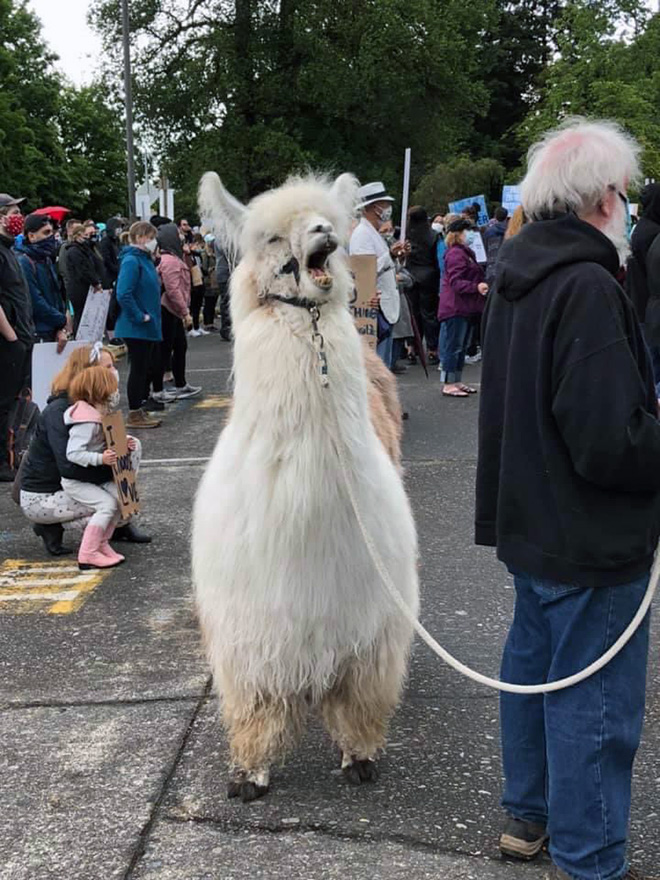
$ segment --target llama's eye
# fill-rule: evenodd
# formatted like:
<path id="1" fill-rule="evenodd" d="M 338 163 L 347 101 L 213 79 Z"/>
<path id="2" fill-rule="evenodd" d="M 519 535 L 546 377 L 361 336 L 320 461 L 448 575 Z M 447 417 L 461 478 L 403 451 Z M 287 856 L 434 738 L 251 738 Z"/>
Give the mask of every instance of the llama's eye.
<path id="1" fill-rule="evenodd" d="M 274 235 L 268 239 L 268 243 L 271 244 L 279 243 L 283 240 L 280 236 Z"/>

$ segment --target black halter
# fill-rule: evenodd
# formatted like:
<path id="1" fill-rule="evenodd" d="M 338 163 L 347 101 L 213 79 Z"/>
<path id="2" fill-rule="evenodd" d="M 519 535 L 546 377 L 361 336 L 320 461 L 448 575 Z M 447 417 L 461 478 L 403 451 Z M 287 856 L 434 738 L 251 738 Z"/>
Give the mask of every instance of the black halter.
<path id="1" fill-rule="evenodd" d="M 296 307 L 303 308 L 309 311 L 313 309 L 318 309 L 321 305 L 316 301 L 303 297 L 293 297 L 289 298 L 274 294 L 267 294 L 265 299 L 276 300 Z"/>

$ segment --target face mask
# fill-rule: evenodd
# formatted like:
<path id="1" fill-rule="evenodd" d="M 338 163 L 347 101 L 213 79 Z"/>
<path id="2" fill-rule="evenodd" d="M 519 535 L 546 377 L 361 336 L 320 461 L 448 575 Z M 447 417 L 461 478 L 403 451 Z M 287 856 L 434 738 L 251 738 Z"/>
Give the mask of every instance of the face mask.
<path id="1" fill-rule="evenodd" d="M 52 235 L 47 238 L 31 244 L 29 246 L 30 250 L 34 255 L 46 258 L 54 258 L 57 253 L 59 245 L 54 235 Z"/>
<path id="2" fill-rule="evenodd" d="M 21 213 L 9 215 L 5 220 L 5 229 L 7 234 L 11 237 L 15 237 L 23 232 L 24 224 L 25 219 Z"/>
<path id="3" fill-rule="evenodd" d="M 112 393 L 108 399 L 108 409 L 115 409 L 119 406 L 120 400 L 120 393 L 118 389 Z"/>
<path id="4" fill-rule="evenodd" d="M 383 209 L 380 214 L 379 217 L 382 223 L 388 222 L 392 218 L 393 210 L 391 206 Z"/>
<path id="5" fill-rule="evenodd" d="M 145 248 L 152 254 L 154 253 L 158 245 L 157 241 L 156 239 L 152 239 L 145 243 Z"/>
<path id="6" fill-rule="evenodd" d="M 438 233 L 443 233 L 444 229 L 443 225 L 440 223 L 436 223 L 432 224 L 432 230 Z"/>

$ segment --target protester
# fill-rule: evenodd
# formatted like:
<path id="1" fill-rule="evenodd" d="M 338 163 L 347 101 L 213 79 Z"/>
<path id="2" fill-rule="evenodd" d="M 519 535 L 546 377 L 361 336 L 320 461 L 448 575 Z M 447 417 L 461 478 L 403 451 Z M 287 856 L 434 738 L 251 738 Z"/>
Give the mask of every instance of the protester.
<path id="1" fill-rule="evenodd" d="M 19 206 L 25 200 L 0 192 L 0 417 L 0 482 L 13 482 L 14 472 L 9 463 L 9 415 L 18 394 L 23 387 L 30 385 L 31 354 L 34 337 L 34 327 L 29 289 L 13 249 L 15 237 L 23 231 L 24 219 Z"/>
<path id="2" fill-rule="evenodd" d="M 33 318 L 35 326 L 35 341 L 46 342 L 57 342 L 59 351 L 63 350 L 67 340 L 67 333 L 71 325 L 66 313 L 65 303 L 54 261 L 57 255 L 59 246 L 54 234 L 52 222 L 48 216 L 31 214 L 25 219 L 23 243 L 16 247 L 17 258 L 30 291 Z"/>
<path id="3" fill-rule="evenodd" d="M 138 221 L 131 226 L 129 231 L 130 245 L 120 253 L 120 269 L 117 284 L 117 299 L 120 309 L 115 328 L 116 334 L 123 339 L 128 349 L 130 366 L 127 387 L 129 410 L 127 425 L 134 428 L 155 428 L 161 426 L 161 421 L 150 417 L 141 405 L 148 400 L 151 381 L 160 363 L 160 344 L 162 340 L 160 299 L 162 289 L 153 258 L 157 246 L 157 228 L 145 221 Z"/>
<path id="4" fill-rule="evenodd" d="M 408 215 L 409 226 L 408 235 L 411 249 L 406 261 L 406 268 L 412 277 L 414 283 L 408 294 L 412 306 L 413 314 L 426 343 L 427 351 L 427 360 L 430 365 L 439 364 L 438 351 L 439 325 L 437 317 L 440 275 L 437 260 L 437 242 L 439 234 L 432 229 L 425 209 L 420 207 L 412 207 Z"/>
<path id="5" fill-rule="evenodd" d="M 502 207 L 498 207 L 495 211 L 494 222 L 487 227 L 484 233 L 484 241 L 487 259 L 487 264 L 485 276 L 486 283 L 491 286 L 494 280 L 497 261 L 499 251 L 507 230 L 508 212 L 506 208 Z"/>
<path id="6" fill-rule="evenodd" d="M 528 221 L 523 208 L 520 204 L 514 211 L 509 221 L 505 235 L 505 241 L 517 235 Z"/>
<path id="7" fill-rule="evenodd" d="M 227 341 L 231 341 L 232 333 L 229 292 L 229 285 L 231 273 L 231 269 L 227 255 L 220 245 L 217 238 L 214 240 L 214 247 L 216 262 L 216 276 L 218 284 L 220 303 L 220 335 L 223 340 Z"/>
<path id="8" fill-rule="evenodd" d="M 99 245 L 99 251 L 102 258 L 106 277 L 111 287 L 115 285 L 119 274 L 120 235 L 124 227 L 124 221 L 118 217 L 112 217 L 107 220 L 106 227 L 106 233 Z"/>
<path id="9" fill-rule="evenodd" d="M 71 230 L 82 223 L 77 219 L 71 218 L 66 222 L 65 229 L 64 240 L 61 244 L 57 259 L 57 265 L 58 273 L 62 279 L 65 287 L 65 291 L 68 297 L 68 284 L 69 280 L 67 258 L 68 251 L 73 243 L 71 236 Z"/>
<path id="10" fill-rule="evenodd" d="M 467 230 L 471 228 L 468 219 L 460 218 L 448 224 L 445 242 L 444 269 L 438 307 L 438 319 L 441 323 L 440 330 L 440 355 L 442 364 L 441 379 L 444 384 L 442 395 L 449 397 L 467 397 L 477 390 L 461 381 L 466 352 L 471 319 L 481 314 L 484 307 L 484 299 L 489 287 L 484 280 L 484 271 L 476 261 L 474 253 L 467 245 Z"/>
<path id="11" fill-rule="evenodd" d="M 393 338 L 391 331 L 392 327 L 398 320 L 400 312 L 400 296 L 396 281 L 396 273 L 393 255 L 403 252 L 403 245 L 397 243 L 391 250 L 379 233 L 382 224 L 391 219 L 393 198 L 387 194 L 383 182 L 371 182 L 358 189 L 359 208 L 362 213 L 361 219 L 351 235 L 349 250 L 351 256 L 366 254 L 376 255 L 377 287 L 380 292 L 380 301 L 378 319 L 378 339 L 377 352 L 386 365 L 391 369 L 392 365 Z"/>
<path id="12" fill-rule="evenodd" d="M 43 541 L 47 551 L 56 557 L 74 551 L 62 544 L 64 529 L 83 532 L 93 511 L 90 507 L 76 501 L 62 489 L 61 477 L 86 481 L 92 477 L 102 483 L 109 482 L 112 477 L 110 468 L 100 468 L 94 471 L 84 470 L 67 459 L 66 454 L 69 432 L 64 422 L 64 414 L 72 402 L 69 397 L 70 386 L 78 374 L 89 367 L 97 365 L 114 371 L 114 358 L 107 349 L 100 350 L 99 346 L 86 345 L 74 350 L 52 383 L 50 399 L 40 415 L 35 433 L 21 469 L 20 486 L 20 504 L 22 512 L 33 525 L 33 530 Z M 116 526 L 111 540 L 135 543 L 150 543 L 151 539 L 130 521 Z M 133 470 L 138 473 L 142 448 L 135 437 L 131 454 Z"/>
<path id="13" fill-rule="evenodd" d="M 640 203 L 642 214 L 632 233 L 631 240 L 631 255 L 627 264 L 626 289 L 634 305 L 651 352 L 655 382 L 660 388 L 660 313 L 660 303 L 656 300 L 649 305 L 650 289 L 653 281 L 647 261 L 649 252 L 653 244 L 660 236 L 660 184 L 654 183 L 645 186 L 640 193 Z"/>
<path id="14" fill-rule="evenodd" d="M 183 247 L 177 227 L 172 223 L 158 228 L 158 239 L 161 255 L 158 271 L 162 284 L 163 292 L 161 302 L 162 333 L 161 354 L 161 374 L 165 372 L 165 367 L 171 365 L 175 385 L 171 390 L 163 391 L 162 386 L 154 396 L 159 401 L 164 402 L 196 396 L 202 391 L 201 387 L 188 385 L 185 374 L 187 346 L 186 331 L 193 325 L 189 309 L 190 303 L 190 274 L 183 257 Z"/>
<path id="15" fill-rule="evenodd" d="M 80 570 L 115 567 L 126 559 L 112 549 L 108 541 L 120 519 L 120 512 L 116 487 L 108 468 L 117 461 L 116 451 L 106 448 L 102 422 L 103 416 L 109 412 L 118 397 L 118 375 L 100 365 L 94 365 L 80 373 L 72 380 L 69 391 L 73 404 L 64 412 L 64 422 L 69 428 L 66 456 L 68 462 L 78 466 L 80 475 L 77 479 L 62 476 L 62 486 L 67 495 L 79 504 L 91 509 L 93 513 L 85 529 L 78 553 L 78 561 Z M 135 449 L 135 442 L 129 437 L 129 449 Z M 105 481 L 100 482 L 101 477 L 106 477 Z"/>
<path id="16" fill-rule="evenodd" d="M 204 248 L 201 255 L 204 286 L 203 319 L 203 329 L 209 333 L 220 332 L 215 325 L 215 315 L 218 298 L 220 291 L 216 266 L 216 255 L 214 245 L 215 236 L 209 233 L 204 238 Z"/>
<path id="17" fill-rule="evenodd" d="M 601 656 L 630 623 L 645 593 L 660 529 L 660 427 L 651 367 L 633 307 L 614 277 L 627 252 L 625 191 L 639 175 L 639 146 L 615 123 L 572 120 L 530 148 L 527 174 L 521 186 L 522 204 L 530 222 L 500 250 L 494 291 L 486 308 L 477 484 L 476 541 L 493 547 L 515 577 L 516 608 L 502 663 L 502 679 L 521 684 L 539 683 L 573 674 Z M 569 689 L 540 696 L 501 695 L 501 725 L 505 789 L 502 803 L 509 816 L 499 845 L 506 854 L 529 859 L 547 840 L 558 878 L 639 878 L 626 861 L 633 761 L 640 741 L 644 713 L 649 616 L 626 646 L 602 671 Z"/>
<path id="18" fill-rule="evenodd" d="M 200 313 L 205 295 L 205 288 L 202 267 L 202 255 L 204 247 L 203 237 L 197 233 L 192 233 L 192 243 L 184 245 L 184 258 L 190 270 L 191 285 L 190 308 L 193 325 L 189 331 L 189 336 L 196 337 L 208 335 L 207 331 L 200 326 Z"/>
<path id="19" fill-rule="evenodd" d="M 71 245 L 66 252 L 67 295 L 73 308 L 73 329 L 75 334 L 80 323 L 90 287 L 97 291 L 103 290 L 102 280 L 103 276 L 101 260 L 94 251 L 90 230 L 92 227 L 79 224 L 69 230 Z"/>

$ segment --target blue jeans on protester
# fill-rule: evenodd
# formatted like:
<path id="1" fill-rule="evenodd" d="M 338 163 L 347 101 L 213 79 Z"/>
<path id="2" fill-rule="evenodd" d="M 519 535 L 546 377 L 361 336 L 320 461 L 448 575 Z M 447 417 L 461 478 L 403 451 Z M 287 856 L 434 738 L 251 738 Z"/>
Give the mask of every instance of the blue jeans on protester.
<path id="1" fill-rule="evenodd" d="M 439 355 L 443 368 L 441 375 L 441 382 L 449 384 L 453 384 L 461 381 L 467 345 L 467 340 L 470 323 L 469 319 L 465 317 L 453 317 L 443 320 L 440 327 L 439 346 Z"/>
<path id="2" fill-rule="evenodd" d="M 621 880 L 627 871 L 626 852 L 631 795 L 632 766 L 640 741 L 644 714 L 650 613 L 622 652 L 601 671 L 577 686 L 547 695 L 526 696 L 502 693 L 500 701 L 503 766 L 506 783 L 501 805 L 518 819 L 547 825 L 552 860 L 571 877 L 581 880 Z M 647 588 L 649 575 L 627 585 L 586 589 L 513 572 L 516 591 L 515 614 L 502 659 L 501 679 L 524 685 L 560 679 L 581 670 L 602 655 L 617 639 L 635 615 Z"/>
<path id="3" fill-rule="evenodd" d="M 393 347 L 394 341 L 391 332 L 377 344 L 376 352 L 390 370 L 392 367 Z"/>

